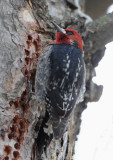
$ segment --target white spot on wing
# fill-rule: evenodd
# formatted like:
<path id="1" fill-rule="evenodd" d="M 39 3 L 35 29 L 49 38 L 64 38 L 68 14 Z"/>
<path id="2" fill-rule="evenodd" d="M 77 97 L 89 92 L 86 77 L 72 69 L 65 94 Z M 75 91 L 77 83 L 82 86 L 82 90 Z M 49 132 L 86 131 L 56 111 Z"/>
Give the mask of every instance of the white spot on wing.
<path id="1" fill-rule="evenodd" d="M 67 62 L 66 67 L 69 68 L 69 63 L 68 64 Z"/>
<path id="2" fill-rule="evenodd" d="M 65 78 L 65 76 L 62 80 L 60 87 L 61 88 L 64 82 Z"/>

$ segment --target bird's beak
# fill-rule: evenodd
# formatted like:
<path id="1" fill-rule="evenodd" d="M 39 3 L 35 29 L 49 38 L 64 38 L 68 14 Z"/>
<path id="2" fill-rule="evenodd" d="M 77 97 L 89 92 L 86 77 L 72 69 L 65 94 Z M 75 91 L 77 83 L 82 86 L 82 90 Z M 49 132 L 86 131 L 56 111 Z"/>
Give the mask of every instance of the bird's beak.
<path id="1" fill-rule="evenodd" d="M 64 29 L 59 26 L 54 22 L 52 20 L 52 23 L 56 28 L 58 31 L 59 32 L 66 34 L 64 33 L 66 33 L 65 29 Z"/>

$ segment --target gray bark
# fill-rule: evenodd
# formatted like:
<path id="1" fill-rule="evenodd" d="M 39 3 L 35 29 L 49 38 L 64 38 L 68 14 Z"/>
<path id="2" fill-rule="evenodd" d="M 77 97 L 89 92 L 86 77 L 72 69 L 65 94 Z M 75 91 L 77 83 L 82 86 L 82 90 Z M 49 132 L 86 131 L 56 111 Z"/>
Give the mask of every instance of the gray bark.
<path id="1" fill-rule="evenodd" d="M 102 93 L 102 86 L 97 85 L 92 82 L 92 78 L 95 74 L 95 67 L 104 55 L 104 45 L 112 40 L 113 36 L 111 33 L 113 29 L 113 15 L 111 14 L 100 18 L 86 25 L 86 20 L 90 21 L 89 17 L 80 11 L 80 7 L 72 1 L 71 4 L 67 1 L 62 0 L 57 6 L 57 1 L 51 0 L 52 1 L 22 0 L 5 0 L 0 2 L 0 37 L 1 41 L 0 46 L 0 117 L 0 159 L 8 160 L 9 159 L 36 160 L 41 159 L 38 152 L 39 148 L 37 147 L 38 135 L 45 113 L 45 104 L 34 96 L 31 99 L 26 105 L 24 105 L 28 95 L 28 79 L 31 83 L 33 92 L 35 90 L 34 86 L 35 82 L 36 67 L 39 55 L 43 49 L 44 46 L 54 39 L 55 31 L 50 21 L 53 19 L 59 24 L 64 27 L 71 27 L 77 30 L 81 34 L 84 41 L 84 52 L 87 72 L 86 81 L 86 91 L 84 101 L 76 107 L 75 111 L 73 112 L 66 132 L 61 140 L 56 141 L 53 139 L 47 149 L 47 155 L 43 151 L 41 157 L 48 160 L 52 159 L 57 160 L 71 160 L 73 155 L 76 137 L 79 132 L 82 111 L 86 108 L 89 101 L 97 101 L 100 97 Z M 55 15 L 52 11 L 53 7 L 55 10 Z"/>

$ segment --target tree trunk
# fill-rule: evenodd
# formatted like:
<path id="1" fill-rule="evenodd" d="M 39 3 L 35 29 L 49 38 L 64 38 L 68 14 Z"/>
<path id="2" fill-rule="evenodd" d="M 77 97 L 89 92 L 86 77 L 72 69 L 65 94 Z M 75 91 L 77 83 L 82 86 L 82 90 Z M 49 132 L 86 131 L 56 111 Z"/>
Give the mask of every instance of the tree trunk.
<path id="1" fill-rule="evenodd" d="M 43 1 L 31 0 L 5 0 L 0 2 L 0 37 L 1 41 L 0 46 L 0 77 L 1 81 L 0 86 L 0 140 L 1 143 L 0 148 L 0 160 L 31 160 L 29 159 L 36 160 L 40 159 L 49 160 L 71 160 L 74 153 L 74 149 L 76 137 L 79 132 L 82 111 L 86 108 L 89 101 L 96 101 L 100 98 L 102 91 L 102 86 L 97 85 L 92 82 L 92 78 L 95 73 L 94 67 L 96 67 L 104 54 L 104 45 L 112 40 L 113 40 L 113 35 L 110 33 L 113 32 L 113 14 L 103 17 L 93 22 L 89 17 L 80 11 L 80 8 L 84 7 L 73 1 L 65 0 L 58 1 L 52 0 Z M 27 97 L 29 96 L 29 85 L 32 84 L 32 91 L 35 92 L 35 81 L 36 65 L 37 65 L 39 56 L 45 45 L 53 41 L 55 34 L 54 28 L 51 23 L 52 19 L 64 28 L 69 27 L 76 29 L 81 35 L 84 41 L 84 52 L 87 72 L 86 79 L 86 91 L 84 101 L 78 105 L 72 115 L 66 131 L 62 139 L 56 141 L 54 138 L 45 145 L 40 141 L 46 138 L 44 131 L 40 133 L 41 127 L 43 130 L 43 120 L 45 117 L 45 110 L 46 108 L 44 103 L 41 99 L 37 99 L 34 95 L 26 104 Z M 49 141 L 50 137 L 46 140 Z M 91 21 L 91 23 L 85 23 Z M 103 38 L 103 32 L 105 33 Z M 40 90 L 39 92 L 41 98 Z"/>

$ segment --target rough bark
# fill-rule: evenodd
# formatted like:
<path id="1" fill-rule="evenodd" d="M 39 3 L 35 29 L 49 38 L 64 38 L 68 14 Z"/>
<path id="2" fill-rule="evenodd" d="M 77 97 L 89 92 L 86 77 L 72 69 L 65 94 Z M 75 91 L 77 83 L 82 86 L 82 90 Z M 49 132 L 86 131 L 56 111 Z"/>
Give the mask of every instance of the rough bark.
<path id="1" fill-rule="evenodd" d="M 94 67 L 98 65 L 98 63 L 101 59 L 104 54 L 104 47 L 105 43 L 109 42 L 113 39 L 113 35 L 111 33 L 113 29 L 112 24 L 113 26 L 113 15 L 111 14 L 107 16 L 106 15 L 97 20 L 86 25 L 87 15 L 81 13 L 81 12 L 73 0 L 71 4 L 67 1 L 62 0 L 59 5 L 60 9 L 60 13 L 57 4 L 56 6 L 57 1 L 51 0 L 52 1 L 22 0 L 5 0 L 0 2 L 0 37 L 1 41 L 0 46 L 0 77 L 1 81 L 0 86 L 0 140 L 1 143 L 0 148 L 0 158 L 5 160 L 9 159 L 36 160 L 41 159 L 40 156 L 44 159 L 50 160 L 51 159 L 61 160 L 65 159 L 71 160 L 74 152 L 74 148 L 76 136 L 79 132 L 80 125 L 81 121 L 81 115 L 82 111 L 86 108 L 89 101 L 96 101 L 100 98 L 102 91 L 102 86 L 98 86 L 92 82 L 92 78 L 95 74 Z M 28 95 L 28 80 L 32 85 L 32 91 L 35 91 L 34 85 L 35 83 L 35 79 L 36 65 L 38 61 L 39 55 L 43 49 L 44 46 L 54 39 L 55 32 L 51 23 L 49 22 L 53 19 L 55 20 L 64 27 L 71 27 L 76 29 L 82 35 L 84 42 L 84 47 L 86 67 L 87 71 L 86 84 L 86 91 L 84 101 L 78 105 L 72 115 L 66 132 L 61 140 L 56 141 L 53 139 L 50 144 L 46 149 L 46 151 L 39 155 L 39 146 L 37 146 L 38 140 L 42 137 L 38 136 L 42 121 L 45 115 L 45 107 L 44 102 L 42 102 L 34 96 L 32 96 L 31 100 L 25 105 L 26 100 Z M 51 9 L 57 9 L 54 15 Z M 45 146 L 41 146 L 42 148 Z"/>

